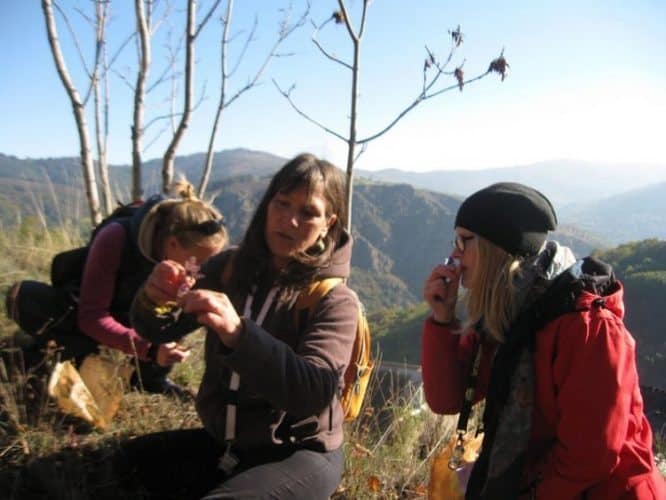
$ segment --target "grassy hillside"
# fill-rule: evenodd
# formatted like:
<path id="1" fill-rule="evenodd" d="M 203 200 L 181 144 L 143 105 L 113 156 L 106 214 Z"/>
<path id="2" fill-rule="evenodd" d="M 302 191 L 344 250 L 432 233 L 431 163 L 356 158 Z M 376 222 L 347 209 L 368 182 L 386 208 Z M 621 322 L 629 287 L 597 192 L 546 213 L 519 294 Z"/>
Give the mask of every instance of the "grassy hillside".
<path id="1" fill-rule="evenodd" d="M 103 431 L 94 429 L 82 421 L 62 414 L 44 394 L 45 372 L 38 370 L 24 371 L 11 362 L 17 358 L 10 339 L 16 327 L 6 319 L 4 308 L 0 313 L 0 489 L 7 500 L 31 500 L 37 498 L 71 498 L 104 500 L 122 498 L 137 500 L 147 498 L 139 491 L 124 491 L 111 466 L 113 457 L 120 444 L 135 436 L 163 430 L 199 427 L 200 423 L 191 402 L 180 402 L 160 396 L 130 392 L 123 397 L 117 414 L 109 427 Z M 379 408 L 366 407 L 361 418 L 346 425 L 345 468 L 342 483 L 332 498 L 336 500 L 352 500 L 370 498 L 395 499 L 413 499 L 426 497 L 430 460 L 448 440 L 455 424 L 455 416 L 436 416 L 426 409 L 415 414 L 412 398 L 403 394 L 388 395 L 381 389 L 384 385 L 377 370 L 366 401 L 383 400 L 385 405 Z M 5 289 L 17 279 L 47 279 L 50 260 L 53 253 L 80 243 L 69 229 L 44 231 L 38 221 L 25 219 L 19 227 L 0 232 L 0 301 L 4 302 Z M 420 350 L 420 324 L 425 314 L 425 305 L 406 308 L 393 308 L 372 314 L 370 318 L 374 337 L 384 353 L 400 353 L 392 359 L 403 360 L 416 359 Z M 195 334 L 186 342 L 193 348 L 190 360 L 174 369 L 173 378 L 183 384 L 196 389 L 202 373 L 202 336 Z M 616 255 L 620 267 L 631 262 L 632 252 L 623 250 Z M 652 272 L 645 255 L 638 273 Z M 374 391 L 382 391 L 376 399 Z"/>
<path id="2" fill-rule="evenodd" d="M 10 500 L 33 500 L 38 498 L 119 499 L 138 500 L 146 498 L 140 491 L 124 491 L 112 468 L 112 459 L 120 444 L 135 436 L 164 430 L 201 427 L 192 402 L 181 402 L 161 396 L 129 392 L 123 397 L 117 414 L 107 430 L 97 430 L 81 420 L 62 414 L 44 392 L 48 371 L 44 367 L 26 371 L 21 368 L 20 358 L 12 340 L 15 328 L 2 307 L 0 311 L 0 489 L 3 498 Z M 455 421 L 453 417 L 439 417 L 426 410 L 416 415 L 402 395 L 389 397 L 381 411 L 368 406 L 359 419 L 346 425 L 345 472 L 342 483 L 333 498 L 339 500 L 355 500 L 361 498 L 422 498 L 426 489 L 430 457 L 448 439 Z M 66 230 L 43 231 L 39 224 L 25 219 L 22 226 L 13 230 L 0 232 L 0 300 L 3 304 L 7 287 L 18 279 L 47 279 L 52 254 L 78 243 L 67 236 Z M 171 376 L 178 382 L 196 390 L 203 370 L 203 335 L 194 334 L 186 340 L 193 350 L 187 363 L 178 365 Z M 374 399 L 373 393 L 382 383 L 375 375 L 366 402 Z M 57 351 L 48 357 L 48 363 L 54 362 Z M 117 362 L 130 363 L 124 356 L 119 356 Z M 388 396 L 382 392 L 382 401 Z"/>

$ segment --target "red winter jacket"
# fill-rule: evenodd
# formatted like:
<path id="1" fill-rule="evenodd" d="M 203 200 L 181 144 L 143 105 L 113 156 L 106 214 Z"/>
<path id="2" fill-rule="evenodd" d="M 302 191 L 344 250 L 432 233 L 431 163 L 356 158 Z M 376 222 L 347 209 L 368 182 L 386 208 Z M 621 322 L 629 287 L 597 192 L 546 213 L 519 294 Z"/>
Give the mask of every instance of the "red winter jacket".
<path id="1" fill-rule="evenodd" d="M 616 292 L 604 298 L 604 305 L 594 305 L 595 295 L 584 291 L 577 301 L 577 309 L 589 309 L 563 315 L 546 325 L 536 336 L 535 371 L 535 399 L 525 481 L 538 477 L 536 496 L 538 500 L 586 499 L 591 500 L 630 499 L 666 499 L 666 485 L 655 465 L 652 450 L 652 432 L 644 414 L 635 361 L 635 342 L 623 323 L 624 308 L 621 285 Z M 459 335 L 429 319 L 424 324 L 422 349 L 422 373 L 426 400 L 433 411 L 444 414 L 458 413 L 462 404 L 467 370 L 473 350 L 480 339 L 475 332 Z M 494 349 L 485 348 L 481 363 L 476 390 L 477 400 L 484 398 L 488 387 Z"/>

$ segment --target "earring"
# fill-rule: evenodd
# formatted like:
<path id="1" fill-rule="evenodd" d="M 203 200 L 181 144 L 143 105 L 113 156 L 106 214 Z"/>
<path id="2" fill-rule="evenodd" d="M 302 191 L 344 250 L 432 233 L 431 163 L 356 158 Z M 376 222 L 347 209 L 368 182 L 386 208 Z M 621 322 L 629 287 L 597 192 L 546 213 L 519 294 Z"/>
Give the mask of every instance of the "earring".
<path id="1" fill-rule="evenodd" d="M 322 235 L 320 235 L 315 243 L 310 248 L 310 253 L 314 255 L 319 255 L 323 253 L 325 251 L 326 247 L 325 241 Z"/>

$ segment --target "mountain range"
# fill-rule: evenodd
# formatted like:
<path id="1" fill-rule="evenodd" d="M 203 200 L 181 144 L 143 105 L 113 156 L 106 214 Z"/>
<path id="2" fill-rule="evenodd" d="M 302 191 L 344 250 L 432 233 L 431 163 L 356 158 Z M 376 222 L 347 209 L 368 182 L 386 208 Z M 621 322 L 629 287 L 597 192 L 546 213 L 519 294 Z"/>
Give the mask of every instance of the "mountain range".
<path id="1" fill-rule="evenodd" d="M 352 218 L 355 238 L 354 265 L 364 271 L 384 276 L 380 287 L 388 295 L 381 305 L 410 303 L 420 296 L 420 282 L 427 268 L 446 256 L 453 229 L 453 217 L 461 200 L 470 193 L 493 182 L 504 181 L 524 182 L 538 188 L 552 200 L 560 219 L 559 232 L 554 236 L 580 254 L 625 242 L 653 237 L 666 239 L 666 198 L 661 194 L 666 186 L 666 169 L 643 166 L 598 164 L 568 161 L 546 162 L 525 166 L 469 171 L 439 171 L 420 173 L 391 170 L 372 172 L 361 170 L 357 172 Z M 88 219 L 81 184 L 80 166 L 76 158 L 21 159 L 0 153 L 0 221 L 7 225 L 31 214 L 41 214 L 52 222 Z M 216 153 L 209 189 L 216 197 L 216 203 L 226 215 L 232 237 L 239 240 L 269 176 L 285 162 L 284 158 L 265 152 L 236 149 Z M 200 176 L 205 154 L 200 153 L 176 158 L 176 172 L 196 184 Z M 110 166 L 110 176 L 115 196 L 122 201 L 129 200 L 129 166 Z M 144 192 L 150 194 L 159 190 L 161 160 L 156 159 L 145 162 L 143 169 Z"/>
<path id="2" fill-rule="evenodd" d="M 532 166 L 531 176 L 524 178 L 526 167 L 496 171 L 411 173 L 395 171 L 373 172 L 359 171 L 355 183 L 352 223 L 355 242 L 350 283 L 366 306 L 387 359 L 418 362 L 420 325 L 427 312 L 421 303 L 422 282 L 432 267 L 450 252 L 455 214 L 464 196 L 472 191 L 496 181 L 521 181 L 540 188 L 551 198 L 559 214 L 560 225 L 552 237 L 571 248 L 578 257 L 625 241 L 651 239 L 649 244 L 624 246 L 607 255 L 616 260 L 626 282 L 629 320 L 646 347 L 640 354 L 645 360 L 641 369 L 647 379 L 666 387 L 662 374 L 665 361 L 666 345 L 654 320 L 654 310 L 661 310 L 666 291 L 666 233 L 666 198 L 661 194 L 666 186 L 666 180 L 658 181 L 661 171 L 653 169 L 640 182 L 651 181 L 652 185 L 638 185 L 638 175 L 593 180 L 595 169 L 588 164 L 575 167 L 585 175 L 571 176 L 573 162 L 565 162 L 559 171 L 557 164 L 547 163 Z M 88 215 L 81 187 L 80 166 L 75 158 L 23 159 L 0 154 L 0 224 L 8 226 L 31 223 L 54 224 L 74 221 L 83 231 L 88 225 Z M 270 176 L 286 159 L 267 153 L 238 149 L 220 152 L 216 156 L 209 192 L 215 195 L 215 203 L 224 215 L 232 243 L 239 242 Z M 176 170 L 195 184 L 200 176 L 204 155 L 191 155 L 176 159 Z M 118 200 L 128 201 L 130 170 L 127 166 L 114 166 L 109 170 Z M 154 160 L 144 164 L 143 175 L 146 193 L 158 192 L 161 162 Z M 451 193 L 437 192 L 438 180 L 449 179 Z M 430 179 L 429 189 L 416 187 L 424 179 Z"/>

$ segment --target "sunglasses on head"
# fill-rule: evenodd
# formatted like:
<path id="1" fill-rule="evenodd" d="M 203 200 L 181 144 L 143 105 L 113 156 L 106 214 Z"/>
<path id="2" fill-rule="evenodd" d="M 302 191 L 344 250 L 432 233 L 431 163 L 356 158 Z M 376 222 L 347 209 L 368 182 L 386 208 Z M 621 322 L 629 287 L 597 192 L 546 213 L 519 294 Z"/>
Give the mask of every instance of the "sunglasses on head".
<path id="1" fill-rule="evenodd" d="M 186 226 L 180 229 L 180 231 L 192 231 L 196 232 L 205 236 L 211 236 L 222 230 L 224 226 L 224 219 L 222 216 L 220 219 L 214 220 L 209 220 L 199 223 Z"/>

